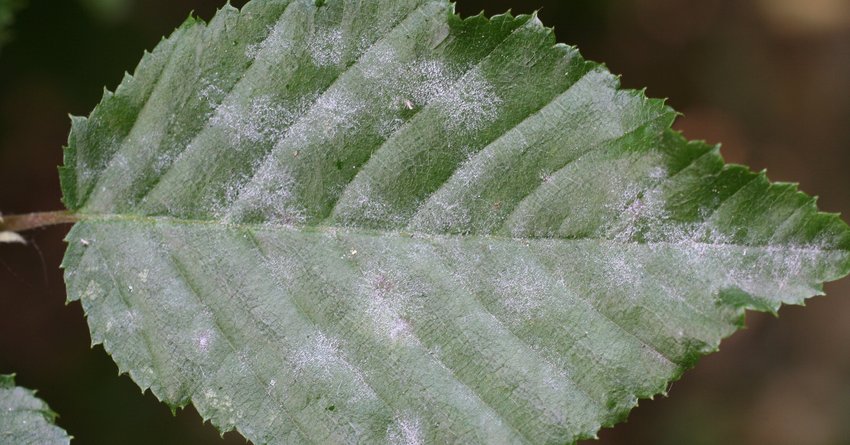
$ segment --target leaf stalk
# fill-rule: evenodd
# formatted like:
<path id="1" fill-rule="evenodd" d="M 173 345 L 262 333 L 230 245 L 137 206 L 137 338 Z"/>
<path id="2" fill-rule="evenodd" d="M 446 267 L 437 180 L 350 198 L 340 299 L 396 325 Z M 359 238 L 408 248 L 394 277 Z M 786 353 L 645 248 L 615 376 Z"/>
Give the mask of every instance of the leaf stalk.
<path id="1" fill-rule="evenodd" d="M 13 232 L 21 232 L 54 225 L 75 223 L 80 220 L 78 216 L 67 211 L 54 211 L 50 212 L 44 212 L 16 215 L 5 215 L 0 218 L 0 232 L 6 231 Z"/>

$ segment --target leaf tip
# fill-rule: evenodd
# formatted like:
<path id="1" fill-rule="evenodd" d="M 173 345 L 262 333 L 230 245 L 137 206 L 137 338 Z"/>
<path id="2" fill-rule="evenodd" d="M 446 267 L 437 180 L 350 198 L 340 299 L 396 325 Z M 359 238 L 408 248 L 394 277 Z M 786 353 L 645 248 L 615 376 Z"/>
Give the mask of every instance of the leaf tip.
<path id="1" fill-rule="evenodd" d="M 15 380 L 16 374 L 12 374 L 4 375 L 0 375 L 0 388 L 11 388 L 15 386 Z"/>

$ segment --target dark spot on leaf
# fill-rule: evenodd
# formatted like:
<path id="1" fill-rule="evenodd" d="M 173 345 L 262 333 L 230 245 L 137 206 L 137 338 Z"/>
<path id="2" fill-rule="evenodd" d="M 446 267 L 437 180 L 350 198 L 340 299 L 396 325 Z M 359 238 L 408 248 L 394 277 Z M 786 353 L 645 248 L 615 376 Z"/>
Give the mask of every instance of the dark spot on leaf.
<path id="1" fill-rule="evenodd" d="M 335 410 L 335 405 L 331 405 L 326 408 L 326 409 L 331 412 Z"/>

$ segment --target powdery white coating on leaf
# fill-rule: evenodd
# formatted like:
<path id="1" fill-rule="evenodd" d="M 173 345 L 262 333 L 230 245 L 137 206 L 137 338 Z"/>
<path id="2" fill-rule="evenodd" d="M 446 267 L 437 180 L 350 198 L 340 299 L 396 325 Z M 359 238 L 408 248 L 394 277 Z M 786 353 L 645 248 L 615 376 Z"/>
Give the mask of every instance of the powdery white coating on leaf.
<path id="1" fill-rule="evenodd" d="M 345 362 L 339 356 L 339 341 L 327 337 L 323 334 L 319 334 L 313 341 L 310 346 L 298 351 L 295 356 L 294 361 L 297 371 L 302 372 L 309 368 L 312 372 L 321 375 L 328 376 L 333 373 L 334 368 L 346 366 Z"/>
<path id="2" fill-rule="evenodd" d="M 365 275 L 363 286 L 365 292 L 370 298 L 370 306 L 367 310 L 369 317 L 375 324 L 379 331 L 394 341 L 411 335 L 408 323 L 404 320 L 405 302 L 400 296 L 394 294 L 396 284 L 391 279 L 386 272 L 378 270 Z"/>
<path id="3" fill-rule="evenodd" d="M 441 92 L 437 100 L 437 108 L 447 115 L 448 131 L 455 131 L 475 132 L 485 123 L 493 121 L 497 118 L 502 101 L 495 92 L 494 88 L 483 76 L 479 70 L 474 69 L 458 82 L 456 87 Z"/>
<path id="4" fill-rule="evenodd" d="M 303 104 L 290 107 L 277 103 L 272 96 L 265 95 L 253 99 L 248 106 L 238 104 L 224 103 L 216 108 L 210 122 L 211 126 L 219 128 L 228 135 L 236 146 L 243 143 L 276 143 L 285 133 L 285 129 L 289 127 L 302 112 L 304 108 Z"/>
<path id="5" fill-rule="evenodd" d="M 421 421 L 418 417 L 410 413 L 404 413 L 397 416 L 394 423 L 389 426 L 387 430 L 387 443 L 391 445 L 424 445 L 425 441 Z"/>
<path id="6" fill-rule="evenodd" d="M 344 36 L 341 30 L 337 29 L 320 29 L 315 32 L 307 42 L 307 49 L 312 57 L 313 63 L 320 67 L 341 64 L 345 51 L 345 46 L 348 41 Z"/>
<path id="7" fill-rule="evenodd" d="M 198 350 L 202 354 L 208 353 L 216 340 L 217 335 L 215 330 L 207 328 L 202 328 L 195 336 L 195 340 Z M 205 323 L 204 326 L 209 326 L 211 323 Z"/>
<path id="8" fill-rule="evenodd" d="M 217 415 L 217 417 L 225 419 L 225 428 L 231 428 L 235 426 L 238 418 L 243 417 L 243 412 L 236 407 L 231 397 L 225 394 L 221 394 L 213 389 L 206 389 L 202 394 L 204 401 Z"/>
<path id="9" fill-rule="evenodd" d="M 506 307 L 510 311 L 518 318 L 531 319 L 535 318 L 537 311 L 544 307 L 544 302 L 552 297 L 553 293 L 548 282 L 550 278 L 546 272 L 525 260 L 521 260 L 500 273 L 496 288 Z"/>
<path id="10" fill-rule="evenodd" d="M 275 148 L 279 150 L 283 147 L 292 147 L 296 149 L 311 145 L 317 145 L 330 140 L 349 130 L 356 128 L 360 122 L 368 117 L 360 114 L 366 106 L 366 102 L 355 94 L 344 89 L 334 88 L 318 96 L 310 106 L 303 108 L 294 124 L 288 127 Z"/>
<path id="11" fill-rule="evenodd" d="M 643 240 L 649 244 L 651 249 L 672 246 L 685 255 L 686 264 L 693 268 L 709 270 L 724 263 L 742 265 L 714 282 L 713 288 L 719 291 L 725 288 L 739 289 L 754 294 L 766 286 L 775 287 L 777 293 L 781 293 L 792 278 L 813 271 L 825 256 L 826 244 L 815 242 L 804 245 L 772 245 L 737 248 L 735 239 L 715 223 L 712 216 L 718 213 L 720 209 L 701 209 L 701 222 L 684 222 L 676 220 L 667 208 L 667 199 L 661 186 L 669 174 L 661 167 L 652 167 L 647 170 L 647 181 L 625 183 L 620 175 L 614 175 L 608 187 L 601 189 L 614 194 L 605 200 L 605 208 L 613 217 L 600 234 L 604 238 L 623 243 Z M 644 274 L 642 263 L 625 259 L 621 252 L 615 252 L 608 263 L 613 267 L 606 272 L 612 281 L 624 285 L 641 281 Z M 650 166 L 659 162 L 645 156 L 639 163 Z M 642 171 L 641 167 L 629 166 L 630 171 Z M 651 161 L 644 164 L 645 158 Z M 682 296 L 674 293 L 678 299 Z"/>
<path id="12" fill-rule="evenodd" d="M 419 341 L 413 333 L 407 319 L 414 317 L 422 309 L 416 299 L 431 292 L 430 287 L 424 282 L 416 279 L 407 271 L 394 264 L 379 259 L 383 256 L 368 252 L 369 261 L 363 268 L 362 279 L 359 285 L 359 291 L 368 297 L 368 308 L 366 309 L 378 332 L 396 342 L 401 342 L 418 345 Z M 390 257 L 392 253 L 388 249 L 383 255 Z M 412 254 L 412 260 L 417 260 L 416 254 Z M 359 255 L 359 251 L 352 251 Z"/>
<path id="13" fill-rule="evenodd" d="M 256 60 L 260 58 L 271 60 L 279 60 L 285 54 L 291 50 L 293 43 L 293 28 L 286 26 L 285 22 L 281 21 L 278 25 L 269 29 L 269 33 L 265 39 L 259 43 L 251 44 L 246 46 L 245 54 L 249 59 Z"/>
<path id="14" fill-rule="evenodd" d="M 294 191 L 295 183 L 294 178 L 286 168 L 278 166 L 273 158 L 261 162 L 253 178 L 248 182 L 236 184 L 228 188 L 226 202 L 223 207 L 218 211 L 225 222 L 242 222 L 246 220 L 261 220 L 266 221 L 270 224 L 283 224 L 290 225 L 305 222 L 304 212 Z"/>
<path id="15" fill-rule="evenodd" d="M 315 337 L 309 340 L 307 346 L 295 352 L 291 360 L 295 367 L 296 374 L 312 379 L 317 379 L 327 384 L 333 384 L 339 379 L 344 380 L 346 384 L 344 389 L 342 384 L 338 384 L 334 389 L 338 392 L 353 386 L 354 392 L 350 396 L 349 402 L 355 403 L 367 399 L 373 400 L 378 398 L 374 391 L 370 388 L 360 369 L 349 362 L 342 354 L 339 340 L 327 336 L 323 333 L 318 333 Z"/>
<path id="16" fill-rule="evenodd" d="M 387 221 L 393 224 L 401 224 L 406 220 L 406 216 L 398 214 L 391 202 L 388 201 L 375 192 L 371 184 L 367 181 L 355 182 L 344 191 L 353 205 L 349 208 L 344 208 L 340 215 L 344 221 L 347 215 L 355 215 L 364 214 L 375 220 L 383 221 Z"/>
<path id="17" fill-rule="evenodd" d="M 116 330 L 121 331 L 122 335 L 132 335 L 138 332 L 139 328 L 138 319 L 139 321 L 139 313 L 135 310 L 131 309 L 122 312 L 118 314 L 113 318 L 108 319 L 104 326 L 107 333 Z"/>
<path id="18" fill-rule="evenodd" d="M 401 60 L 392 48 L 379 47 L 375 51 L 374 64 L 364 69 L 364 77 L 379 84 L 386 95 L 390 97 L 389 107 L 397 110 L 414 110 L 430 104 L 444 115 L 446 129 L 452 132 L 458 131 L 473 132 L 486 122 L 494 120 L 498 117 L 499 106 L 502 102 L 489 82 L 477 68 L 466 70 L 456 67 L 449 67 L 445 61 L 424 59 L 409 61 Z"/>
<path id="19" fill-rule="evenodd" d="M 464 227 L 468 231 L 472 231 L 471 218 L 468 207 L 464 203 L 457 201 L 449 192 L 449 187 L 443 187 L 431 195 L 428 200 L 422 202 L 414 215 L 409 219 L 408 228 L 415 231 L 421 230 L 439 232 L 449 231 L 459 227 Z M 468 154 L 463 162 L 459 165 L 450 181 L 454 181 L 461 187 L 465 189 L 472 189 L 484 178 L 488 171 L 488 163 L 494 159 L 493 152 L 485 148 L 483 151 Z M 484 231 L 495 228 L 496 221 L 489 219 L 492 223 L 485 227 L 478 227 L 479 230 Z M 432 209 L 440 209 L 432 212 Z"/>
<path id="20" fill-rule="evenodd" d="M 26 445 L 68 445 L 71 439 L 65 431 L 55 425 L 56 414 L 52 412 L 46 403 L 35 396 L 35 392 L 24 388 L 14 386 L 14 376 L 0 375 L 0 441 L 5 444 Z"/>
<path id="21" fill-rule="evenodd" d="M 742 306 L 767 310 L 819 293 L 819 283 L 847 273 L 846 228 L 819 218 L 807 199 L 754 185 L 739 191 L 749 172 L 726 172 L 716 154 L 700 144 L 688 144 L 668 129 L 675 112 L 639 93 L 620 91 L 616 77 L 555 41 L 535 18 L 447 19 L 448 2 L 425 0 L 332 0 L 318 9 L 315 2 L 254 0 L 240 16 L 207 33 L 188 25 L 175 53 L 138 84 L 147 87 L 132 101 L 143 110 L 121 110 L 102 119 L 119 130 L 96 132 L 98 145 L 75 139 L 68 180 L 100 190 L 91 201 L 69 186 L 75 207 L 89 213 L 71 232 L 65 265 L 70 299 L 82 299 L 95 343 L 103 343 L 122 371 L 174 407 L 194 402 L 203 416 L 224 430 L 235 427 L 254 443 L 572 443 L 625 416 L 638 399 L 661 393 L 684 369 L 734 331 Z M 218 46 L 220 65 L 202 57 Z M 249 43 L 238 30 L 254 22 Z"/>

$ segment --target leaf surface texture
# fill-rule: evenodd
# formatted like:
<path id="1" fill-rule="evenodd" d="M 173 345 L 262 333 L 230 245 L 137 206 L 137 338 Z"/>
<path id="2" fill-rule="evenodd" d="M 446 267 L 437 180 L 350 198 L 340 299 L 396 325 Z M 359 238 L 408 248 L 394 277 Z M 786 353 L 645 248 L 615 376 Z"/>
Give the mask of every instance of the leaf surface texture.
<path id="1" fill-rule="evenodd" d="M 65 203 L 83 219 L 69 233 L 65 267 L 69 299 L 82 301 L 95 343 L 102 343 L 124 372 L 171 406 L 194 405 L 221 430 L 237 429 L 254 443 L 571 443 L 623 419 L 640 398 L 653 397 L 740 326 L 745 308 L 776 312 L 782 303 L 798 304 L 850 270 L 850 230 L 837 216 L 818 213 L 812 198 L 742 167 L 724 165 L 716 147 L 688 141 L 670 129 L 676 112 L 639 92 L 619 89 L 617 77 L 563 44 L 533 16 L 457 17 L 449 3 L 436 0 L 253 1 L 240 11 L 226 6 L 207 24 L 191 19 L 157 46 L 87 118 L 75 118 L 61 174 Z"/>
<path id="2" fill-rule="evenodd" d="M 66 445 L 70 443 L 70 438 L 65 431 L 55 425 L 56 414 L 51 411 L 45 402 L 37 398 L 34 392 L 20 387 L 15 386 L 14 377 L 7 375 L 0 375 L 0 443 L 22 445 Z"/>

